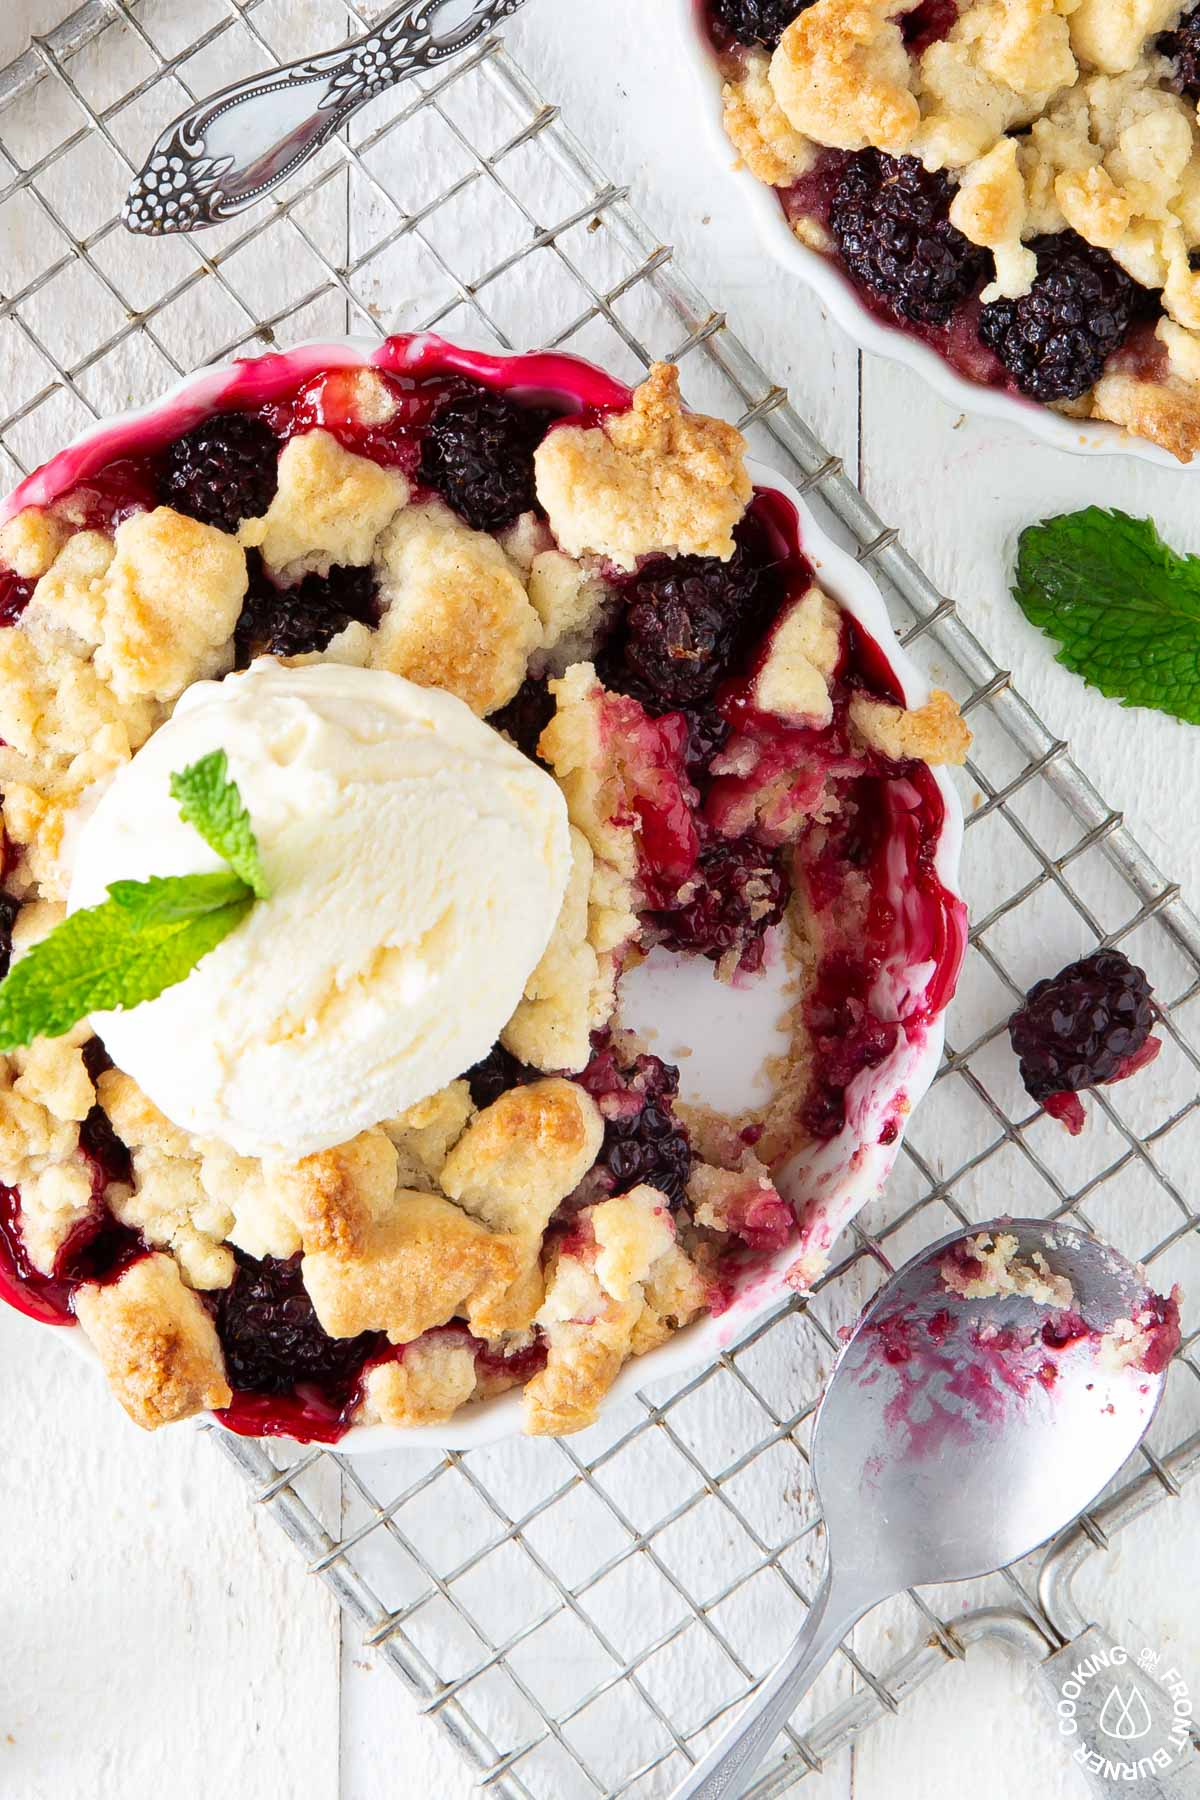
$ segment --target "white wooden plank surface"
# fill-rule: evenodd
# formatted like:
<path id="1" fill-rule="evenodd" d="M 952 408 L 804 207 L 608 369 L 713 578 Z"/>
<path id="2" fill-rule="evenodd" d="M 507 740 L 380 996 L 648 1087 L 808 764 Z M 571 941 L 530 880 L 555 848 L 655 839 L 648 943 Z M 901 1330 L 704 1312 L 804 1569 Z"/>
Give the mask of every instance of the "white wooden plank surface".
<path id="1" fill-rule="evenodd" d="M 5 1314 L 0 1317 L 0 1405 L 9 1430 L 0 1471 L 0 1790 L 8 1800 L 156 1800 L 165 1786 L 179 1800 L 232 1792 L 280 1800 L 466 1800 L 471 1784 L 431 1723 L 417 1718 L 398 1685 L 342 1635 L 332 1605 L 270 1525 L 260 1527 L 219 1456 L 187 1429 L 149 1441 L 133 1431 L 62 1345 Z M 1200 848 L 1193 822 L 1200 735 L 1152 714 L 1125 715 L 1058 670 L 1006 595 L 1013 534 L 1030 518 L 1086 498 L 1153 512 L 1173 542 L 1200 549 L 1194 477 L 1056 455 L 993 426 L 957 419 L 909 374 L 861 358 L 809 299 L 763 259 L 734 200 L 711 170 L 688 127 L 692 95 L 666 19 L 642 0 L 534 0 L 510 30 L 515 51 L 612 174 L 632 181 L 640 205 L 852 469 L 885 516 L 899 524 L 987 642 L 1150 846 L 1194 895 L 1200 885 Z M 1080 1791 L 1046 1737 L 1027 1668 L 987 1649 L 920 1695 L 801 1791 L 820 1800 L 958 1800 L 967 1768 L 973 1800 L 1069 1800 Z M 1200 1622 L 1180 1596 L 1195 1579 L 1194 1500 L 1161 1510 L 1087 1576 L 1106 1618 L 1156 1635 L 1200 1686 Z M 10 0 L 0 8 L 0 62 L 66 10 L 65 0 Z M 864 1642 L 898 1652 L 909 1643 L 912 1621 L 890 1612 L 860 1627 Z M 404 299 L 395 283 L 377 297 L 385 325 Z"/>

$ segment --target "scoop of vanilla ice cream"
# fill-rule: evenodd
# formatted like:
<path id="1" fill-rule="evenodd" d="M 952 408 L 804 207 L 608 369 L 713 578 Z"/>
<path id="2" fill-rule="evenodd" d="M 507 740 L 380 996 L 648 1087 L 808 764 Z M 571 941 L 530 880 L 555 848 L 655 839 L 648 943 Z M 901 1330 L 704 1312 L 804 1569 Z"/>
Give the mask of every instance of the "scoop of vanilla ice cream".
<path id="1" fill-rule="evenodd" d="M 248 671 L 190 688 L 169 720 L 117 775 L 80 833 L 69 908 L 98 904 L 113 880 L 187 874 L 223 867 L 170 795 L 170 776 L 219 748 L 250 812 L 271 892 L 184 980 L 151 1002 L 92 1019 L 110 1054 L 169 1118 L 196 1135 L 217 1137 L 244 1155 L 299 1157 L 342 1142 L 436 1091 L 486 1054 L 516 1007 L 553 930 L 571 866 L 566 806 L 554 781 L 452 696 L 383 672 L 324 664 L 291 669 L 263 659 Z"/>

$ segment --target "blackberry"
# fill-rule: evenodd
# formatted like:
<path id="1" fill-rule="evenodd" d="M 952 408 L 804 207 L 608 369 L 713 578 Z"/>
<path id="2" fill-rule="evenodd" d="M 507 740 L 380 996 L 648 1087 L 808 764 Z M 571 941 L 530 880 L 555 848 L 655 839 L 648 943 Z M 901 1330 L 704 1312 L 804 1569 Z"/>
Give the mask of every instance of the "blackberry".
<path id="1" fill-rule="evenodd" d="M 349 1388 L 379 1340 L 373 1332 L 350 1339 L 331 1339 L 321 1327 L 301 1278 L 301 1258 L 257 1260 L 235 1250 L 238 1266 L 233 1282 L 217 1299 L 216 1323 L 231 1385 L 239 1390 L 276 1395 L 290 1394 L 298 1383 L 318 1383 L 331 1388 Z"/>
<path id="2" fill-rule="evenodd" d="M 474 1105 L 481 1110 L 489 1106 L 505 1092 L 536 1078 L 536 1071 L 529 1069 L 498 1042 L 485 1058 L 468 1070 L 464 1077 L 468 1081 Z"/>
<path id="3" fill-rule="evenodd" d="M 333 566 L 327 575 L 309 574 L 292 588 L 280 588 L 271 581 L 257 552 L 249 552 L 250 583 L 235 633 L 237 663 L 242 668 L 257 654 L 292 656 L 325 650 L 332 639 L 354 620 L 375 628 L 381 615 L 374 576 L 369 568 Z"/>
<path id="4" fill-rule="evenodd" d="M 693 704 L 710 697 L 726 672 L 740 633 L 752 614 L 758 593 L 760 569 L 740 545 L 728 562 L 697 556 L 653 559 L 629 584 L 615 683 L 619 690 L 648 698 L 653 714 Z"/>
<path id="5" fill-rule="evenodd" d="M 1172 61 L 1174 68 L 1172 85 L 1181 93 L 1193 99 L 1200 98 L 1200 6 L 1195 6 L 1183 14 L 1174 30 L 1162 33 L 1156 38 L 1156 49 Z"/>
<path id="6" fill-rule="evenodd" d="M 132 1157 L 129 1149 L 117 1135 L 104 1109 L 98 1103 L 91 1108 L 80 1128 L 79 1147 L 90 1166 L 95 1187 L 101 1194 L 109 1183 L 133 1183 Z"/>
<path id="7" fill-rule="evenodd" d="M 596 1099 L 606 1120 L 604 1138 L 595 1168 L 610 1177 L 613 1192 L 625 1192 L 644 1182 L 664 1194 L 674 1208 L 683 1203 L 693 1162 L 688 1135 L 674 1117 L 673 1107 L 679 1084 L 679 1069 L 652 1055 L 640 1055 L 631 1066 L 620 1068 L 611 1049 L 600 1052 L 577 1079 Z"/>
<path id="8" fill-rule="evenodd" d="M 1055 1094 L 1072 1093 L 1121 1077 L 1124 1065 L 1144 1048 L 1156 1018 L 1150 985 L 1143 971 L 1118 950 L 1108 949 L 1093 953 L 1036 984 L 1009 1022 L 1009 1034 L 1026 1090 L 1039 1105 Z"/>
<path id="9" fill-rule="evenodd" d="M 435 490 L 475 529 L 496 532 L 536 506 L 533 454 L 545 433 L 549 414 L 519 407 L 504 396 L 484 388 L 474 388 L 451 397 L 436 410 L 423 441 L 419 480 Z"/>
<path id="10" fill-rule="evenodd" d="M 773 50 L 777 46 L 785 29 L 813 0 L 712 0 L 711 16 L 716 27 L 733 42 L 744 44 L 759 43 Z"/>
<path id="11" fill-rule="evenodd" d="M 894 313 L 916 323 L 943 327 L 977 289 L 986 275 L 986 255 L 951 224 L 948 215 L 955 188 L 944 172 L 928 172 L 915 157 L 893 157 L 869 148 L 848 160 L 832 196 L 828 221 L 844 263 L 852 277 Z"/>
<path id="12" fill-rule="evenodd" d="M 1123 344 L 1141 306 L 1141 290 L 1104 250 L 1089 245 L 1073 231 L 1033 239 L 1029 247 L 1037 257 L 1039 270 L 1029 293 L 1018 300 L 999 300 L 982 307 L 979 326 L 979 340 L 996 354 L 1023 394 L 1042 403 L 1077 398 L 1097 382 L 1109 356 Z"/>
<path id="13" fill-rule="evenodd" d="M 7 974 L 11 962 L 13 928 L 20 909 L 20 902 L 10 895 L 0 891 L 0 978 Z"/>
<path id="14" fill-rule="evenodd" d="M 234 533 L 243 520 L 265 514 L 276 494 L 279 445 L 274 433 L 261 419 L 240 412 L 211 416 L 170 444 L 164 454 L 160 481 L 164 503 L 204 523 Z"/>
<path id="15" fill-rule="evenodd" d="M 542 732 L 556 713 L 556 701 L 550 692 L 547 679 L 530 677 L 525 680 L 515 696 L 506 706 L 489 715 L 488 723 L 508 736 L 527 757 L 538 761 L 537 746 Z"/>
<path id="16" fill-rule="evenodd" d="M 736 951 L 738 968 L 750 973 L 762 967 L 765 932 L 782 919 L 791 888 L 778 851 L 765 849 L 746 838 L 714 842 L 701 851 L 696 875 L 694 896 L 682 908 L 647 914 L 645 921 L 654 939 L 672 949 L 696 951 L 715 962 Z"/>

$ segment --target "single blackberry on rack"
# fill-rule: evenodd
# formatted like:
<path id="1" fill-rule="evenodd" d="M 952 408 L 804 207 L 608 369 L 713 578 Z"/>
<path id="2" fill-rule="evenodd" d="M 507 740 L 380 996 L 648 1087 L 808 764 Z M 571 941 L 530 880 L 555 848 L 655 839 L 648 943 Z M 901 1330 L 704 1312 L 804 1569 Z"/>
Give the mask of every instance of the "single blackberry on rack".
<path id="1" fill-rule="evenodd" d="M 766 932 L 783 918 L 791 886 L 779 853 L 744 838 L 712 842 L 700 853 L 692 897 L 684 907 L 647 914 L 644 921 L 653 939 L 671 949 L 697 952 L 717 963 L 732 952 L 737 952 L 737 967 L 750 974 L 762 967 Z"/>
<path id="2" fill-rule="evenodd" d="M 1144 1051 L 1157 1015 L 1146 974 L 1117 949 L 1104 949 L 1067 966 L 1056 975 L 1038 982 L 1009 1021 L 1010 1038 L 1027 1092 L 1040 1104 L 1056 1094 L 1074 1093 L 1117 1078 L 1128 1071 L 1125 1066 Z"/>
<path id="3" fill-rule="evenodd" d="M 982 307 L 978 338 L 995 353 L 1026 396 L 1044 403 L 1077 398 L 1097 382 L 1109 356 L 1123 344 L 1142 304 L 1142 292 L 1107 252 L 1090 245 L 1073 231 L 1032 239 L 1029 247 L 1037 256 L 1038 272 L 1029 293 L 1017 300 L 1001 299 Z"/>
<path id="4" fill-rule="evenodd" d="M 944 172 L 929 172 L 914 156 L 893 157 L 871 148 L 851 157 L 843 170 L 830 203 L 829 224 L 845 266 L 853 278 L 895 313 L 917 323 L 943 327 L 976 290 L 986 276 L 986 256 L 948 220 L 955 187 Z"/>
<path id="5" fill-rule="evenodd" d="M 168 445 L 164 453 L 160 483 L 163 503 L 204 523 L 234 533 L 244 519 L 259 517 L 267 511 L 277 491 L 278 441 L 266 422 L 243 412 L 211 416 Z"/>
<path id="6" fill-rule="evenodd" d="M 257 654 L 291 656 L 324 651 L 335 636 L 354 620 L 373 628 L 378 623 L 380 611 L 376 582 L 370 568 L 332 566 L 327 575 L 309 574 L 293 587 L 280 588 L 270 579 L 257 552 L 248 553 L 250 582 L 235 633 L 237 661 L 243 667 Z"/>
<path id="7" fill-rule="evenodd" d="M 710 697 L 727 670 L 740 632 L 755 608 L 761 570 L 741 545 L 728 562 L 706 557 L 657 558 L 646 564 L 626 589 L 626 607 L 619 649 L 609 660 L 614 686 L 640 699 L 647 696 L 653 713 L 689 706 Z"/>
<path id="8" fill-rule="evenodd" d="M 760 44 L 770 49 L 775 49 L 787 27 L 813 0 L 712 0 L 711 15 L 716 25 L 734 42 L 744 44 Z"/>
<path id="9" fill-rule="evenodd" d="M 352 1384 L 378 1340 L 370 1332 L 351 1339 L 332 1339 L 322 1329 L 301 1277 L 301 1257 L 257 1260 L 235 1250 L 238 1266 L 232 1285 L 220 1294 L 216 1308 L 216 1322 L 231 1385 L 243 1391 L 279 1395 L 291 1393 L 298 1383 L 316 1383 L 336 1387 Z"/>
<path id="10" fill-rule="evenodd" d="M 438 492 L 473 528 L 490 532 L 500 530 L 536 506 L 533 454 L 545 433 L 549 414 L 520 407 L 503 395 L 478 386 L 452 396 L 438 407 L 423 439 L 419 481 Z"/>
<path id="11" fill-rule="evenodd" d="M 1194 99 L 1200 98 L 1200 6 L 1194 6 L 1185 12 L 1174 29 L 1160 34 L 1156 40 L 1156 48 L 1173 62 L 1173 84 L 1180 93 Z"/>

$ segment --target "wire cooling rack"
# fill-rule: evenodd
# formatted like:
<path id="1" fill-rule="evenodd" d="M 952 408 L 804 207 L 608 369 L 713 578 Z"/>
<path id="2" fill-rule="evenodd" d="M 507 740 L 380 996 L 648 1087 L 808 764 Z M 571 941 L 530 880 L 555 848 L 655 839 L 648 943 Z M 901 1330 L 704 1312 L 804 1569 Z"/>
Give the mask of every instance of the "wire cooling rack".
<path id="1" fill-rule="evenodd" d="M 966 774 L 971 945 L 941 1075 L 915 1117 L 890 1189 L 847 1233 L 843 1256 L 810 1300 L 793 1299 L 715 1365 L 614 1411 L 588 1433 L 559 1443 L 517 1442 L 465 1454 L 413 1453 L 360 1461 L 213 1435 L 382 1659 L 445 1728 L 488 1792 L 513 1800 L 667 1794 L 801 1624 L 822 1561 L 821 1528 L 807 1463 L 810 1423 L 839 1339 L 889 1269 L 941 1233 L 1004 1209 L 1076 1219 L 1146 1263 L 1156 1285 L 1200 1293 L 1200 1216 L 1185 1197 L 1200 1153 L 1200 924 L 966 627 L 758 365 L 495 41 L 380 103 L 263 211 L 193 240 L 131 244 L 116 220 L 127 181 L 147 144 L 188 101 L 298 48 L 297 27 L 318 47 L 363 16 L 326 0 L 92 1 L 0 74 L 0 470 L 13 481 L 97 416 L 152 398 L 172 378 L 211 358 L 315 335 L 434 326 L 477 343 L 566 345 L 632 377 L 656 354 L 680 361 L 690 399 L 732 415 L 879 579 L 905 642 L 967 709 L 977 740 Z M 1170 1499 L 1200 1465 L 1194 1314 L 1140 1467 L 1047 1553 L 982 1584 L 902 1596 L 855 1631 L 751 1791 L 760 1800 L 790 1788 L 983 1638 L 1001 1638 L 1038 1660 L 1083 1628 L 1070 1583 L 1084 1560 L 1139 1514 Z M 1089 1098 L 1090 1127 L 1076 1142 L 1029 1107 L 1005 1041 L 1004 1019 L 1031 980 L 1099 943 L 1120 943 L 1150 974 L 1166 1013 L 1156 1074 Z"/>

